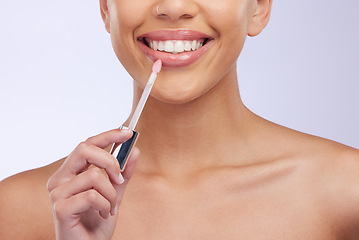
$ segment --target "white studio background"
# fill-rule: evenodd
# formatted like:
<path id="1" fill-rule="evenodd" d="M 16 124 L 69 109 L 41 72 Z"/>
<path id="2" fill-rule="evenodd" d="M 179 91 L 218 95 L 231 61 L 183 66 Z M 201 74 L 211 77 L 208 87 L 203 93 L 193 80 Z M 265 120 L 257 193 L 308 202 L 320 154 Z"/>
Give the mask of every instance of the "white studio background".
<path id="1" fill-rule="evenodd" d="M 132 102 L 132 85 L 131 78 L 121 66 L 113 53 L 109 37 L 103 26 L 99 11 L 98 1 L 78 0 L 73 1 L 13 0 L 2 2 L 0 10 L 0 140 L 1 157 L 0 180 L 21 171 L 46 165 L 67 155 L 80 142 L 93 135 L 119 126 L 129 114 Z M 238 63 L 241 93 L 245 103 L 252 111 L 272 121 L 294 129 L 334 140 L 359 149 L 359 93 L 359 76 L 358 69 L 359 41 L 358 16 L 359 3 L 354 0 L 335 1 L 331 0 L 303 1 L 275 0 L 271 20 L 267 28 L 260 36 L 248 39 Z"/>

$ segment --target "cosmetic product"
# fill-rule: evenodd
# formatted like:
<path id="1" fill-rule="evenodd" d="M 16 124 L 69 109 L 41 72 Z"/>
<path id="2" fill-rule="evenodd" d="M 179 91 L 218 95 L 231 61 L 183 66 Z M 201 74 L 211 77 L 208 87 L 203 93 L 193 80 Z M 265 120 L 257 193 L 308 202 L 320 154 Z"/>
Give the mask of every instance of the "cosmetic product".
<path id="1" fill-rule="evenodd" d="M 110 152 L 118 161 L 120 165 L 120 172 L 124 171 L 128 159 L 130 155 L 132 149 L 136 142 L 139 133 L 134 130 L 140 117 L 142 111 L 144 107 L 158 74 L 162 67 L 162 60 L 157 60 L 154 64 L 152 68 L 152 72 L 149 78 L 144 90 L 138 103 L 134 113 L 129 124 L 128 129 L 132 130 L 133 134 L 131 138 L 125 142 L 121 144 L 114 144 Z M 125 126 L 121 128 L 126 128 Z"/>

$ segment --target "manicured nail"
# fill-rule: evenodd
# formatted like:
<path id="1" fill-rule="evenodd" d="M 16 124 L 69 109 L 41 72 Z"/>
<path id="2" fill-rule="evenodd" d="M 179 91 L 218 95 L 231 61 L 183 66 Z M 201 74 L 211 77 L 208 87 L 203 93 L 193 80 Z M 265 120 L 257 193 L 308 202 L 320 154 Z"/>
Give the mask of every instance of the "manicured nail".
<path id="1" fill-rule="evenodd" d="M 120 171 L 119 176 L 119 181 L 121 185 L 124 181 L 125 181 Z"/>
<path id="2" fill-rule="evenodd" d="M 113 209 L 112 209 L 110 213 L 111 215 L 112 216 L 116 215 L 118 211 L 118 206 L 117 206 Z"/>
<path id="3" fill-rule="evenodd" d="M 131 133 L 132 131 L 132 130 L 127 128 L 123 128 L 122 130 L 121 128 L 121 132 L 126 133 Z"/>
<path id="4" fill-rule="evenodd" d="M 125 128 L 120 130 L 124 133 L 132 133 L 132 130 L 127 128 Z"/>

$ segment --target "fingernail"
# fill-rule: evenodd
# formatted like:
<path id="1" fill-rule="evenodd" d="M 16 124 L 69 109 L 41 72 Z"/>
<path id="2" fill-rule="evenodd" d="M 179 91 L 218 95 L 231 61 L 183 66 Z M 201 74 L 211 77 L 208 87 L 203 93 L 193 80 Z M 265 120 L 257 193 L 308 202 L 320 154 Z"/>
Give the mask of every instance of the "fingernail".
<path id="1" fill-rule="evenodd" d="M 121 185 L 124 181 L 125 181 L 120 171 L 119 176 L 119 181 Z"/>
<path id="2" fill-rule="evenodd" d="M 118 211 L 118 206 L 117 206 L 113 209 L 112 209 L 110 213 L 111 215 L 112 216 L 116 215 Z"/>
<path id="3" fill-rule="evenodd" d="M 132 133 L 132 130 L 130 129 L 122 129 L 121 131 L 124 133 Z"/>
<path id="4" fill-rule="evenodd" d="M 121 126 L 120 130 L 121 128 L 121 132 L 126 133 L 130 133 L 133 131 L 127 127 Z"/>

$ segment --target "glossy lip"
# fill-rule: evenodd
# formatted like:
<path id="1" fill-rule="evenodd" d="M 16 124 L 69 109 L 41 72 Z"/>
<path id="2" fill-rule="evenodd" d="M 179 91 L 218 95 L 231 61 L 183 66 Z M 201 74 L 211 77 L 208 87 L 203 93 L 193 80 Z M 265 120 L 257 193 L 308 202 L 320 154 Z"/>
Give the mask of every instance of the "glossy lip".
<path id="1" fill-rule="evenodd" d="M 195 62 L 206 53 L 211 46 L 213 41 L 213 38 L 203 33 L 196 31 L 185 29 L 180 29 L 176 30 L 159 30 L 143 34 L 137 37 L 137 42 L 140 48 L 145 54 L 148 57 L 153 61 L 161 59 L 163 63 L 163 67 L 184 67 L 189 65 Z M 145 38 L 156 41 L 177 40 L 188 40 L 190 41 L 202 39 L 208 39 L 207 43 L 199 49 L 195 51 L 184 52 L 175 54 L 153 50 L 146 45 L 143 40 Z"/>

